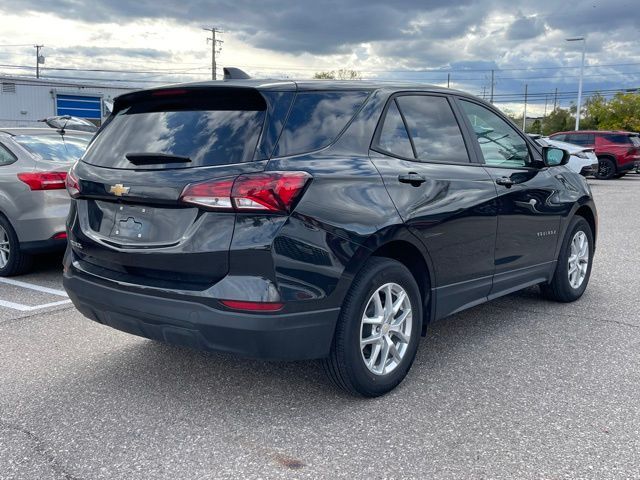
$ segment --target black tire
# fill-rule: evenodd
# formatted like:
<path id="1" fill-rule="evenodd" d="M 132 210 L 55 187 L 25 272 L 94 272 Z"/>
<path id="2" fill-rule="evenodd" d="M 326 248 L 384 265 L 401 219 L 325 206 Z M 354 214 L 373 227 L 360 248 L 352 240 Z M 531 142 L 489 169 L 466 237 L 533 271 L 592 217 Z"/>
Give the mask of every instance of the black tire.
<path id="1" fill-rule="evenodd" d="M 599 179 L 606 180 L 613 178 L 616 174 L 617 171 L 615 163 L 611 158 L 606 157 L 598 158 L 598 169 L 595 173 L 595 177 Z"/>
<path id="2" fill-rule="evenodd" d="M 419 288 L 412 274 L 403 264 L 389 258 L 371 257 L 355 278 L 345 298 L 337 325 L 329 357 L 323 360 L 323 366 L 328 376 L 335 385 L 354 395 L 372 397 L 383 395 L 396 387 L 406 376 L 415 358 L 419 342 L 422 323 L 422 299 Z M 369 301 L 377 289 L 389 283 L 395 283 L 405 290 L 410 303 L 412 323 L 410 333 L 404 354 L 393 370 L 385 374 L 375 374 L 366 366 L 360 346 L 361 322 Z"/>
<path id="3" fill-rule="evenodd" d="M 583 294 L 589 282 L 593 262 L 594 244 L 593 233 L 589 224 L 583 217 L 575 216 L 571 222 L 564 239 L 562 245 L 553 279 L 550 283 L 541 285 L 541 290 L 544 296 L 549 299 L 560 302 L 572 302 L 580 298 Z M 586 273 L 582 282 L 578 288 L 574 288 L 570 283 L 569 278 L 569 257 L 571 253 L 571 243 L 576 234 L 581 231 L 584 232 L 588 241 L 588 263 Z"/>
<path id="4" fill-rule="evenodd" d="M 4 216 L 0 215 L 0 242 L 2 242 L 4 235 L 2 235 L 3 231 L 6 232 L 6 237 L 8 241 L 9 252 L 8 253 L 8 260 L 5 265 L 0 267 L 0 277 L 5 277 L 18 275 L 26 272 L 32 266 L 32 257 L 20 251 L 20 245 L 15 231 L 8 220 Z M 0 265 L 3 263 L 0 260 Z"/>

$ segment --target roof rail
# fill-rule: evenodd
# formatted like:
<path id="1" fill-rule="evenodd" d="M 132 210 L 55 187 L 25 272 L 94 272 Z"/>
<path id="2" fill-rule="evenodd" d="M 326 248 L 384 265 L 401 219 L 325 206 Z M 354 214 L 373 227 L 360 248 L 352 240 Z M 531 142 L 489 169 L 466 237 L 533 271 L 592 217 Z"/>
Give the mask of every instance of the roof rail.
<path id="1" fill-rule="evenodd" d="M 223 69 L 224 75 L 223 80 L 243 79 L 249 79 L 251 78 L 247 73 L 240 69 L 235 67 L 224 67 Z"/>

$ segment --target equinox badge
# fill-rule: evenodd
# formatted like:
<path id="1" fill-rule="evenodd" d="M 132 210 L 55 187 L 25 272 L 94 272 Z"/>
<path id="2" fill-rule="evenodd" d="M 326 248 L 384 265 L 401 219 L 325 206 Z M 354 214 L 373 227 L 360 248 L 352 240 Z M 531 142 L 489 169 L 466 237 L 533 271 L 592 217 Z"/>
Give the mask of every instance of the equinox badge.
<path id="1" fill-rule="evenodd" d="M 121 184 L 117 184 L 112 186 L 111 185 L 109 192 L 114 194 L 114 195 L 119 197 L 125 195 L 129 193 L 130 187 L 126 187 Z"/>

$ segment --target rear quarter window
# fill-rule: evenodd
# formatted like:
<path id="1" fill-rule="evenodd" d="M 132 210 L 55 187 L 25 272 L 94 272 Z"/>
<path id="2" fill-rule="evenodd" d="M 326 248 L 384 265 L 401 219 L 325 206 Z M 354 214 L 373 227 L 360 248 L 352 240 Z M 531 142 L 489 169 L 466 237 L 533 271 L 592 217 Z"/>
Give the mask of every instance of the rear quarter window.
<path id="1" fill-rule="evenodd" d="M 4 145 L 0 144 L 0 166 L 7 165 L 15 162 L 16 158 Z"/>
<path id="2" fill-rule="evenodd" d="M 630 144 L 632 143 L 631 139 L 629 135 L 619 134 L 605 134 L 601 137 L 606 141 L 611 143 L 620 144 Z"/>
<path id="3" fill-rule="evenodd" d="M 287 156 L 309 152 L 326 147 L 335 140 L 365 101 L 369 93 L 365 91 L 304 91 L 297 94 L 275 151 L 275 156 Z"/>

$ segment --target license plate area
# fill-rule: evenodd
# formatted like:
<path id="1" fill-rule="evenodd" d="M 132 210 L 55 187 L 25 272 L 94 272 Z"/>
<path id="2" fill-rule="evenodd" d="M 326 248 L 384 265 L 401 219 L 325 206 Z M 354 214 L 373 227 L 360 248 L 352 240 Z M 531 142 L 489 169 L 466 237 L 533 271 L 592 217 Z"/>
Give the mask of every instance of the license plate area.
<path id="1" fill-rule="evenodd" d="M 118 239 L 143 243 L 147 243 L 151 241 L 157 240 L 158 235 L 155 234 L 154 223 L 155 209 L 151 207 L 145 207 L 133 205 L 119 205 L 116 211 L 113 225 L 110 237 L 114 239 Z"/>

